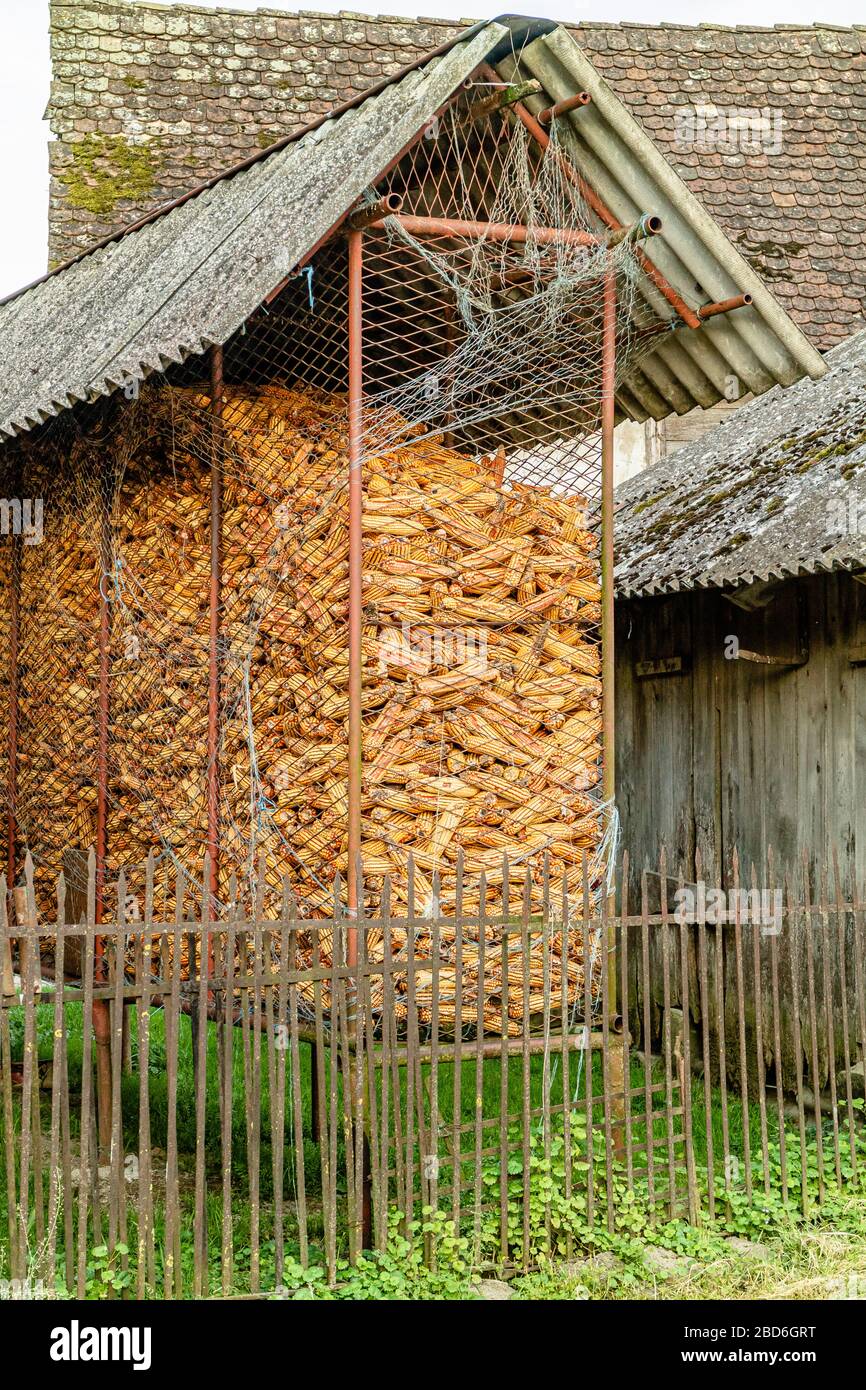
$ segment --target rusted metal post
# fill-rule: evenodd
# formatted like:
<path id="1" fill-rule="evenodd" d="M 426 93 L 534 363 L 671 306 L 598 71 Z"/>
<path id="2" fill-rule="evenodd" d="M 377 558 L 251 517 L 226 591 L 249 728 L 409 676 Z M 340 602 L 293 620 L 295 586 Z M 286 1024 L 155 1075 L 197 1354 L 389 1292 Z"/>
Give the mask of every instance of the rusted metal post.
<path id="1" fill-rule="evenodd" d="M 396 219 L 406 231 L 415 236 L 479 238 L 494 242 L 509 242 L 522 243 L 531 239 L 540 244 L 568 244 L 584 246 L 607 245 L 610 249 L 623 241 L 633 243 L 660 234 L 663 222 L 657 215 L 644 213 L 632 224 L 615 228 L 602 238 L 574 229 L 475 221 L 470 220 L 407 215 L 395 212 Z M 383 225 L 383 218 L 372 220 L 373 227 Z"/>
<path id="2" fill-rule="evenodd" d="M 602 430 L 601 569 L 601 602 L 603 749 L 602 796 L 612 818 L 615 814 L 616 779 L 615 775 L 614 600 L 614 447 L 616 364 L 616 274 L 612 256 L 608 256 L 603 287 L 602 386 L 601 418 Z M 606 867 L 609 890 L 606 903 L 605 969 L 607 973 L 606 996 L 611 1013 L 616 1013 L 617 987 L 615 864 L 617 845 L 611 837 L 609 854 L 613 860 Z M 624 1050 L 622 1038 L 615 1033 L 609 1034 L 606 1056 L 605 1081 L 612 1117 L 621 1122 L 624 1114 Z M 623 1148 L 624 1132 L 620 1122 L 611 1133 L 618 1154 Z"/>
<path id="3" fill-rule="evenodd" d="M 624 241 L 634 245 L 639 241 L 659 234 L 662 229 L 662 221 L 657 215 L 645 213 L 632 224 L 609 231 L 606 241 L 608 248 L 612 248 Z"/>
<path id="4" fill-rule="evenodd" d="M 372 203 L 361 207 L 348 218 L 348 225 L 350 230 L 361 230 L 365 227 L 389 216 L 399 214 L 403 205 L 403 196 L 392 192 Z"/>
<path id="5" fill-rule="evenodd" d="M 199 956 L 199 970 L 207 978 L 214 975 L 214 933 L 206 930 L 206 923 L 217 916 L 220 829 L 219 820 L 219 726 L 220 704 L 219 643 L 220 629 L 223 451 L 221 423 L 224 397 L 224 367 L 222 345 L 213 344 L 210 354 L 210 403 L 211 425 L 210 502 L 209 644 L 208 651 L 208 711 L 206 757 L 207 840 L 206 845 L 208 873 L 203 888 L 202 935 Z M 207 1027 L 207 1016 L 202 1017 L 200 1009 L 200 991 L 195 990 L 190 1001 L 190 1021 L 192 1038 L 194 1083 L 197 1097 L 199 1088 L 200 1029 Z M 224 1010 L 218 1010 L 217 1055 L 220 1072 L 220 1098 L 223 1092 Z M 213 992 L 207 992 L 207 1004 L 213 1003 Z"/>
<path id="6" fill-rule="evenodd" d="M 614 606 L 613 583 L 614 553 L 614 455 L 616 332 L 616 289 L 615 272 L 609 256 L 603 287 L 602 397 L 601 406 L 602 446 L 601 549 L 601 590 L 602 612 L 601 628 L 602 650 L 603 750 L 603 800 L 611 804 L 615 796 L 613 683 L 614 679 Z"/>
<path id="7" fill-rule="evenodd" d="M 13 533 L 11 537 L 12 551 L 10 578 L 10 623 L 8 677 L 8 719 L 7 816 L 7 884 L 10 894 L 15 886 L 16 862 L 18 765 L 18 720 L 19 686 L 18 676 L 21 575 L 21 536 Z M 16 497 L 21 491 L 22 472 L 19 468 L 15 481 Z"/>
<path id="8" fill-rule="evenodd" d="M 362 726 L 362 523 L 363 507 L 361 461 L 362 451 L 363 336 L 362 323 L 363 231 L 354 228 L 348 235 L 348 388 L 349 478 L 349 691 L 348 766 L 348 869 L 347 880 L 350 921 L 347 944 L 347 963 L 351 967 L 357 962 L 357 908 L 359 892 L 357 877 L 361 848 Z"/>
<path id="9" fill-rule="evenodd" d="M 7 853 L 7 902 L 3 905 L 6 915 L 4 920 L 12 925 L 18 915 L 11 909 L 17 905 L 15 891 L 17 819 L 18 702 L 19 698 L 18 675 L 21 570 L 21 537 L 13 531 L 11 538 L 12 550 L 11 554 L 9 611 L 10 623 L 8 679 Z M 2 972 L 2 993 L 8 997 L 15 995 L 12 960 L 11 940 L 8 935 L 4 940 L 0 952 L 0 968 Z M 26 975 L 24 941 L 22 937 L 19 941 L 19 966 L 22 978 Z M 22 490 L 22 469 L 16 471 L 14 484 L 15 496 L 19 496 Z"/>
<path id="10" fill-rule="evenodd" d="M 110 484 L 106 484 L 101 501 L 98 655 L 98 712 L 95 909 L 94 921 L 98 928 L 104 921 L 107 842 L 107 807 L 110 669 L 110 609 L 108 585 L 112 582 L 112 563 L 110 521 Z M 111 1144 L 112 1114 L 111 1020 L 108 998 L 94 999 L 92 1016 L 96 1052 L 99 1148 L 102 1153 L 107 1153 Z M 104 938 L 97 933 L 94 942 L 94 968 L 97 985 L 107 985 L 108 977 Z"/>
<path id="11" fill-rule="evenodd" d="M 348 892 L 347 965 L 351 971 L 358 967 L 358 934 L 364 924 L 359 922 L 359 906 L 363 900 L 363 871 L 361 851 L 362 737 L 362 543 L 363 512 L 362 469 L 363 438 L 363 231 L 357 227 L 348 234 L 348 365 L 349 455 L 349 706 L 348 757 Z M 370 1118 L 363 1083 L 353 1062 L 351 1068 L 354 1114 L 360 1115 L 363 1132 L 361 1170 L 361 1244 L 366 1247 L 371 1243 L 371 1181 L 369 1131 Z M 356 981 L 351 981 L 347 997 L 347 1029 L 351 1043 L 357 1042 L 359 1001 Z"/>
<path id="12" fill-rule="evenodd" d="M 210 892 L 212 905 L 216 902 L 218 891 L 219 857 L 219 718 L 220 696 L 219 661 L 219 614 L 221 594 L 221 541 L 223 462 L 221 420 L 223 409 L 223 351 L 221 345 L 213 345 L 210 356 L 211 376 L 210 407 L 213 418 L 212 428 L 210 514 L 209 662 L 207 753 L 207 812 L 208 816 L 207 849 L 210 856 Z"/>

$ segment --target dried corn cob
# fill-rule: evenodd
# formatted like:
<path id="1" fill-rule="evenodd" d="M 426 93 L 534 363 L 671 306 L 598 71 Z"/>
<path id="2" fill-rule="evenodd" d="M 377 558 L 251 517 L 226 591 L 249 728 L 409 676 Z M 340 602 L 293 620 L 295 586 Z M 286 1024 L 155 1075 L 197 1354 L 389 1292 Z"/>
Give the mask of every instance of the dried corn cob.
<path id="1" fill-rule="evenodd" d="M 362 841 L 368 907 L 376 912 L 385 875 L 391 875 L 394 908 L 406 907 L 408 857 L 415 857 L 416 913 L 433 902 L 433 875 L 439 874 L 439 911 L 454 911 L 457 854 L 465 855 L 464 911 L 480 907 L 479 872 L 487 873 L 486 906 L 499 910 L 505 853 L 514 863 L 509 902 L 519 912 L 527 864 L 531 910 L 542 907 L 541 855 L 564 867 L 578 866 L 597 844 L 590 792 L 597 785 L 601 725 L 598 645 L 592 633 L 600 614 L 595 539 L 586 527 L 584 502 L 527 485 L 502 487 L 497 459 L 475 463 L 429 436 L 365 464 L 363 694 L 365 752 Z M 348 539 L 346 401 L 324 392 L 273 387 L 226 390 L 223 425 L 226 460 L 223 522 L 222 897 L 232 871 L 247 873 L 251 842 L 274 859 L 265 877 L 277 900 L 284 866 L 309 912 L 329 914 L 332 874 L 347 871 L 346 778 Z M 126 461 L 112 520 L 126 588 L 113 605 L 109 825 L 109 863 L 134 866 L 156 847 L 189 869 L 191 911 L 207 820 L 205 797 L 211 424 L 207 396 L 177 391 L 151 396 L 141 437 L 112 444 Z M 21 829 L 49 867 L 69 842 L 87 849 L 95 839 L 98 553 L 72 505 L 52 510 L 53 583 L 43 587 L 33 551 L 24 551 L 22 608 L 29 682 L 22 693 Z M 488 1027 L 501 1024 L 495 931 L 490 938 L 484 989 Z M 550 940 L 554 993 L 564 973 L 575 999 L 583 988 L 582 967 Z M 465 940 L 464 1019 L 474 1021 L 473 946 Z M 444 970 L 440 1020 L 447 1024 L 453 977 Z M 530 1009 L 537 1006 L 541 960 L 533 953 Z M 513 990 L 523 990 L 520 952 L 507 967 Z M 133 636 L 141 648 L 135 662 L 125 660 L 125 643 Z M 418 1006 L 427 1008 L 428 982 L 418 972 Z M 446 916 L 441 925 L 444 952 L 454 943 Z M 327 959 L 331 934 L 323 929 L 320 948 Z M 161 887 L 160 907 L 171 912 L 170 894 Z M 51 867 L 38 882 L 45 903 Z M 517 1032 L 521 1002 L 509 1008 Z"/>

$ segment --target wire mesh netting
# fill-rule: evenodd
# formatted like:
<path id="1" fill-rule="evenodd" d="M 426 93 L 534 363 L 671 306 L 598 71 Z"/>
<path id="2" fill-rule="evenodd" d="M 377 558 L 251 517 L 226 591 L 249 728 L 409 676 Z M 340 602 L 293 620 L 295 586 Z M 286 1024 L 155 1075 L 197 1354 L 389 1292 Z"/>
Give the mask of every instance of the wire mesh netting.
<path id="1" fill-rule="evenodd" d="M 377 915 L 387 875 L 395 914 L 405 916 L 411 858 L 416 903 L 426 915 L 454 913 L 458 860 L 464 861 L 463 911 L 541 912 L 546 902 L 545 863 L 576 878 L 585 860 L 597 882 L 610 823 L 601 799 L 599 516 L 604 282 L 616 280 L 616 373 L 625 374 L 643 340 L 637 266 L 627 240 L 607 250 L 562 166 L 555 136 L 543 153 L 506 110 L 473 117 L 477 89 L 465 91 L 368 195 L 370 221 L 363 231 L 363 725 L 362 851 L 366 908 Z M 97 842 L 101 759 L 105 767 L 106 879 L 125 869 L 134 915 L 149 851 L 162 857 L 155 913 L 169 916 L 178 872 L 200 909 L 207 829 L 212 470 L 221 478 L 221 567 L 218 645 L 219 901 L 253 895 L 259 856 L 268 864 L 264 911 L 278 913 L 285 871 L 306 914 L 332 914 L 335 873 L 347 876 L 348 554 L 347 249 L 339 233 L 269 297 L 224 347 L 221 410 L 214 411 L 208 360 L 196 357 L 41 427 L 23 446 L 22 495 L 43 499 L 43 543 L 19 546 L 21 607 L 17 696 L 19 753 L 14 791 L 17 855 L 34 855 L 39 909 L 50 913 L 55 875 Z M 12 583 L 8 546 L 2 556 L 0 622 L 7 637 Z M 498 965 L 491 959 L 483 987 L 496 999 Z M 401 214 L 374 216 L 385 194 Z M 479 236 L 454 220 L 500 228 Z M 582 997 L 582 963 L 574 962 L 575 998 Z M 503 884 L 504 855 L 514 869 Z"/>

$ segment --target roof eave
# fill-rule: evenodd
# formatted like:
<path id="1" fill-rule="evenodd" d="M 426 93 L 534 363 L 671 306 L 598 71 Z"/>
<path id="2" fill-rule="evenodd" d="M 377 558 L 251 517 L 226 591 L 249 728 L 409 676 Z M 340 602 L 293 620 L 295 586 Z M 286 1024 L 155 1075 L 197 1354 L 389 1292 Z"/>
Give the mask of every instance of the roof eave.
<path id="1" fill-rule="evenodd" d="M 806 375 L 818 380 L 827 370 L 822 358 L 591 63 L 567 30 L 560 26 L 529 43 L 520 53 L 520 64 L 541 82 L 549 101 L 559 101 L 577 89 L 589 91 L 593 102 L 559 122 L 563 147 L 613 213 L 626 224 L 645 211 L 660 215 L 665 229 L 648 249 L 651 259 L 684 299 L 692 298 L 698 282 L 710 299 L 721 301 L 739 293 L 750 293 L 753 305 L 710 320 L 699 329 L 680 329 L 662 342 L 626 380 L 620 403 L 632 418 L 661 418 L 696 405 L 707 406 L 729 396 L 732 376 L 737 394 L 761 394 L 776 384 L 789 385 Z M 510 75 L 512 59 L 499 66 L 503 76 Z M 540 109 L 541 97 L 526 102 L 531 109 Z M 685 391 L 671 389 L 672 380 Z"/>

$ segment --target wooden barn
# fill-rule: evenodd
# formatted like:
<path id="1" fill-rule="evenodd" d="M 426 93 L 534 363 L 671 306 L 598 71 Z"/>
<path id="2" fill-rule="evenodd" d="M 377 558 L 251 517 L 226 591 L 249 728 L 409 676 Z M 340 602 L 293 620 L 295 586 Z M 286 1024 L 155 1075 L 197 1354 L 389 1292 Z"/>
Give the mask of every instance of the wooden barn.
<path id="1" fill-rule="evenodd" d="M 834 851 L 846 893 L 866 878 L 866 335 L 860 332 L 829 353 L 827 376 L 771 392 L 743 408 L 730 421 L 629 482 L 616 496 L 616 627 L 617 799 L 635 888 L 645 861 L 657 868 L 660 845 L 666 845 L 672 873 L 697 879 L 696 856 L 702 860 L 705 881 L 731 887 L 735 847 L 745 875 L 755 863 L 760 883 L 770 850 L 780 871 L 808 856 L 814 885 L 826 865 L 832 893 Z"/>

